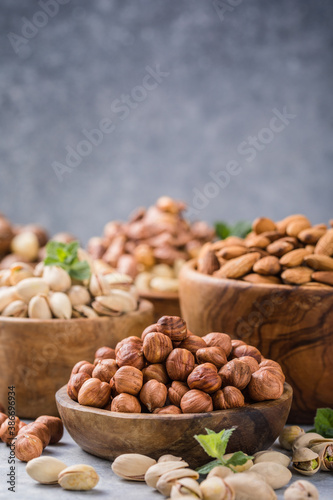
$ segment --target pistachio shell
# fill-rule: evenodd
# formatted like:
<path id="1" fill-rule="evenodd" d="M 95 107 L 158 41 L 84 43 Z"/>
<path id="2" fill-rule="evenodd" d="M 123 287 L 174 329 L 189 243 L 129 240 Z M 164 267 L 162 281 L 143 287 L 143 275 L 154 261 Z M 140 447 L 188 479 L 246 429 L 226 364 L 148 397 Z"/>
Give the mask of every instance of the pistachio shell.
<path id="1" fill-rule="evenodd" d="M 251 466 L 250 472 L 254 472 L 261 475 L 266 482 L 274 489 L 280 488 L 288 484 L 291 479 L 292 475 L 289 469 L 285 466 L 279 463 L 267 461 L 254 464 L 252 468 Z"/>
<path id="2" fill-rule="evenodd" d="M 31 478 L 40 483 L 45 484 L 56 484 L 58 481 L 58 474 L 68 466 L 62 462 L 54 457 L 42 456 L 37 458 L 36 458 L 29 461 L 26 466 L 26 471 Z"/>
<path id="3" fill-rule="evenodd" d="M 156 460 L 153 459 L 144 455 L 138 454 L 132 453 L 134 454 L 123 454 L 116 458 L 111 467 L 114 473 L 120 477 L 128 480 L 137 481 L 144 481 L 146 472 L 152 465 L 156 464 Z"/>
<path id="4" fill-rule="evenodd" d="M 309 446 L 311 450 L 319 455 L 320 465 L 320 469 L 324 471 L 328 471 L 332 472 L 333 470 L 333 439 L 324 439 L 320 440 L 311 441 Z M 332 460 L 329 460 L 328 458 L 329 456 Z"/>
<path id="5" fill-rule="evenodd" d="M 276 451 L 272 451 L 268 450 L 263 452 L 258 455 L 257 454 L 255 455 L 254 464 L 260 463 L 263 462 L 274 462 L 282 465 L 286 467 L 290 466 L 291 460 L 287 455 Z"/>
<path id="6" fill-rule="evenodd" d="M 234 473 L 229 467 L 223 466 L 216 466 L 208 473 L 207 478 L 207 479 L 211 477 L 218 477 L 222 479 L 224 479 L 229 476 L 234 474 Z"/>
<path id="7" fill-rule="evenodd" d="M 191 495 L 192 498 L 196 498 L 203 499 L 199 484 L 194 478 L 185 477 L 177 480 L 173 485 L 171 489 L 170 498 L 183 498 L 184 495 Z"/>
<path id="8" fill-rule="evenodd" d="M 34 276 L 34 272 L 33 268 L 29 265 L 24 263 L 18 263 L 20 262 L 13 264 L 10 269 L 10 283 L 13 287 L 14 286 L 20 281 L 24 279 L 29 278 Z"/>
<path id="9" fill-rule="evenodd" d="M 77 306 L 73 306 L 73 315 L 75 311 L 76 312 L 75 317 L 80 317 L 93 318 L 98 317 L 98 315 L 94 310 L 94 309 L 88 306 L 84 305 L 79 305 Z"/>
<path id="10" fill-rule="evenodd" d="M 285 449 L 288 450 L 292 450 L 292 446 L 296 438 L 300 437 L 300 436 L 305 434 L 305 432 L 301 427 L 297 426 L 288 426 L 283 429 L 283 430 L 279 437 L 279 441 L 281 446 Z"/>
<path id="11" fill-rule="evenodd" d="M 72 306 L 89 305 L 91 301 L 91 297 L 86 287 L 79 285 L 74 285 L 68 290 L 67 294 L 71 302 Z"/>
<path id="12" fill-rule="evenodd" d="M 173 455 L 169 454 L 165 454 L 167 455 L 162 455 L 158 460 L 157 462 L 159 463 L 163 462 L 174 461 L 182 461 L 182 457 L 177 457 Z"/>
<path id="13" fill-rule="evenodd" d="M 135 279 L 135 285 L 138 290 L 143 292 L 145 291 L 149 291 L 150 289 L 150 283 L 153 277 L 152 273 L 146 272 L 140 272 Z"/>
<path id="14" fill-rule="evenodd" d="M 313 451 L 308 448 L 300 447 L 295 450 L 293 454 L 292 460 L 293 464 L 293 468 L 301 474 L 309 476 L 314 474 L 320 470 L 320 464 L 319 455 Z M 316 468 L 311 466 L 317 463 Z"/>
<path id="15" fill-rule="evenodd" d="M 0 287 L 6 286 L 5 287 L 11 286 L 11 282 L 10 279 L 11 275 L 11 271 L 8 269 L 2 269 L 4 270 L 0 270 Z"/>
<path id="16" fill-rule="evenodd" d="M 253 466 L 253 461 L 251 460 L 247 460 L 247 461 L 245 464 L 236 466 L 231 466 L 232 469 L 236 472 L 241 472 L 245 471 L 249 469 Z M 226 460 L 230 459 L 233 454 L 229 453 L 231 454 L 227 454 L 222 457 Z"/>
<path id="17" fill-rule="evenodd" d="M 2 287 L 0 290 L 0 314 L 9 304 L 18 299 L 17 293 L 16 291 L 16 287 Z"/>
<path id="18" fill-rule="evenodd" d="M 235 493 L 232 487 L 226 482 L 221 478 L 217 476 L 211 476 L 204 480 L 200 485 L 200 489 L 202 494 L 202 498 L 205 500 L 233 500 L 235 497 Z"/>
<path id="19" fill-rule="evenodd" d="M 243 500 L 277 500 L 277 497 L 273 489 L 264 480 L 259 478 L 256 474 L 251 474 L 250 472 L 245 474 L 235 474 L 226 478 L 225 481 L 228 485 L 232 487 L 235 493 L 236 500 L 240 499 Z"/>
<path id="20" fill-rule="evenodd" d="M 65 319 L 70 319 L 72 314 L 72 306 L 69 297 L 65 293 L 61 292 L 55 292 L 50 295 L 48 299 L 51 310 L 53 314 L 56 318 Z"/>
<path id="21" fill-rule="evenodd" d="M 69 490 L 90 490 L 96 486 L 99 480 L 99 476 L 93 467 L 84 464 L 80 464 L 64 468 L 59 474 L 58 478 L 58 482 L 62 488 Z"/>
<path id="22" fill-rule="evenodd" d="M 16 235 L 13 239 L 11 243 L 11 249 L 13 253 L 18 255 L 22 258 L 27 259 L 29 261 L 33 261 L 37 259 L 39 250 L 39 242 L 37 236 L 32 232 L 28 231 L 24 231 Z"/>
<path id="23" fill-rule="evenodd" d="M 284 500 L 319 500 L 319 494 L 317 488 L 313 484 L 308 481 L 304 480 L 299 480 L 290 485 L 286 490 L 284 494 Z"/>
<path id="24" fill-rule="evenodd" d="M 104 307 L 113 311 L 120 312 L 129 312 L 133 311 L 137 309 L 137 300 L 129 293 L 123 290 L 114 289 L 110 293 L 110 295 L 104 296 L 100 296 L 96 297 L 96 301 Z"/>
<path id="25" fill-rule="evenodd" d="M 158 480 L 156 485 L 156 489 L 161 493 L 166 496 L 170 494 L 172 486 L 178 479 L 183 478 L 188 478 L 199 479 L 199 474 L 195 471 L 191 469 L 187 468 L 181 468 L 167 472 L 161 476 Z"/>
<path id="26" fill-rule="evenodd" d="M 65 270 L 60 267 L 56 266 L 45 266 L 43 272 L 43 277 L 44 281 L 48 284 L 51 290 L 57 292 L 64 292 L 68 290 L 71 286 L 71 279 L 69 275 Z"/>
<path id="27" fill-rule="evenodd" d="M 23 301 L 19 300 L 18 300 L 11 302 L 2 312 L 2 316 L 9 317 L 26 317 L 28 312 L 28 308 L 27 304 Z"/>
<path id="28" fill-rule="evenodd" d="M 148 469 L 145 475 L 145 480 L 148 486 L 155 488 L 160 477 L 167 472 L 172 471 L 178 469 L 183 469 L 184 467 L 188 467 L 188 463 L 184 461 L 177 461 L 171 460 L 173 461 L 167 461 L 155 464 Z"/>
<path id="29" fill-rule="evenodd" d="M 39 294 L 44 294 L 46 295 L 49 291 L 49 287 L 47 283 L 42 278 L 34 277 L 32 278 L 27 278 L 19 282 L 16 286 L 16 290 L 18 298 L 27 302 L 35 296 Z"/>
<path id="30" fill-rule="evenodd" d="M 28 308 L 28 314 L 30 318 L 39 319 L 51 319 L 52 317 L 51 311 L 48 303 L 47 296 L 40 294 L 31 298 Z"/>
<path id="31" fill-rule="evenodd" d="M 322 436 L 316 433 L 310 432 L 296 438 L 292 446 L 292 450 L 294 451 L 298 448 L 307 447 L 312 440 L 317 439 L 322 439 Z"/>
<path id="32" fill-rule="evenodd" d="M 166 277 L 156 276 L 151 279 L 150 284 L 151 289 L 164 292 L 177 292 L 179 288 L 179 283 L 178 279 L 174 278 L 170 278 Z"/>

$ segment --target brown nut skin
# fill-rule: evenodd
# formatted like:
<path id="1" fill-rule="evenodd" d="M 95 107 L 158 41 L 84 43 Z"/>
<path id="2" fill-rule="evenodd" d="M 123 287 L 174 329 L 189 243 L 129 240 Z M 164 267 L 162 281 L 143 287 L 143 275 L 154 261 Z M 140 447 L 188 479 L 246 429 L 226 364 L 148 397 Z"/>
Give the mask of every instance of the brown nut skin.
<path id="1" fill-rule="evenodd" d="M 196 359 L 199 364 L 206 363 L 210 363 L 214 364 L 218 368 L 220 368 L 227 363 L 227 359 L 226 355 L 224 351 L 221 347 L 215 346 L 211 346 L 213 347 L 208 347 L 199 349 L 196 354 Z"/>
<path id="2" fill-rule="evenodd" d="M 142 403 L 147 407 L 150 412 L 153 412 L 156 408 L 160 408 L 164 406 L 167 396 L 167 389 L 165 385 L 161 383 L 153 379 L 144 384 L 140 392 L 139 398 Z"/>
<path id="3" fill-rule="evenodd" d="M 156 323 L 145 328 L 141 335 L 142 342 L 144 340 L 145 336 L 149 333 L 153 332 L 157 332 L 161 331 L 160 329 L 160 325 L 159 325 Z"/>
<path id="4" fill-rule="evenodd" d="M 0 412 L 0 428 L 2 424 L 7 418 L 8 418 L 6 414 L 2 412 Z"/>
<path id="5" fill-rule="evenodd" d="M 138 347 L 134 344 L 130 343 L 125 343 L 117 350 L 116 357 L 116 362 L 119 367 L 126 366 L 133 366 L 138 369 L 141 370 L 145 367 L 145 360 L 142 348 L 142 346 Z"/>
<path id="6" fill-rule="evenodd" d="M 168 398 L 172 404 L 178 407 L 180 407 L 180 403 L 182 398 L 186 392 L 190 390 L 186 383 L 178 381 L 173 381 L 171 385 L 168 389 Z"/>
<path id="7" fill-rule="evenodd" d="M 72 374 L 81 373 L 83 372 L 88 374 L 91 378 L 94 368 L 94 365 L 86 361 L 81 361 L 77 363 L 76 363 L 73 368 L 72 370 Z"/>
<path id="8" fill-rule="evenodd" d="M 35 421 L 30 423 L 23 427 L 19 430 L 17 435 L 28 434 L 32 434 L 38 437 L 41 441 L 43 445 L 43 449 L 47 446 L 49 445 L 51 439 L 51 435 L 50 431 L 46 425 L 44 423 Z"/>
<path id="9" fill-rule="evenodd" d="M 70 398 L 74 401 L 77 401 L 79 391 L 85 381 L 90 379 L 91 378 L 87 373 L 83 372 L 80 373 L 72 374 L 69 381 L 67 385 L 67 393 Z"/>
<path id="10" fill-rule="evenodd" d="M 259 350 L 253 346 L 248 345 L 244 344 L 246 345 L 239 345 L 235 347 L 233 347 L 232 352 L 231 354 L 232 358 L 237 358 L 245 356 L 253 356 L 259 364 L 261 361 L 261 354 Z"/>
<path id="11" fill-rule="evenodd" d="M 258 370 L 259 369 L 259 365 L 255 358 L 254 358 L 250 356 L 243 356 L 239 358 L 236 358 L 249 366 L 251 373 L 251 374 Z"/>
<path id="12" fill-rule="evenodd" d="M 210 363 L 205 363 L 195 367 L 187 379 L 187 383 L 190 389 L 197 389 L 207 393 L 214 393 L 220 388 L 222 383 L 221 378 L 217 372 L 216 366 Z"/>
<path id="13" fill-rule="evenodd" d="M 212 332 L 202 337 L 208 347 L 212 347 L 214 346 L 221 347 L 224 351 L 227 357 L 230 355 L 232 349 L 232 345 L 230 336 L 224 333 L 214 332 Z"/>
<path id="14" fill-rule="evenodd" d="M 109 383 L 111 379 L 115 374 L 117 370 L 118 369 L 117 364 L 115 359 L 101 359 L 96 365 L 92 373 L 92 378 L 97 378 L 103 382 L 105 382 Z"/>
<path id="15" fill-rule="evenodd" d="M 168 356 L 173 349 L 172 341 L 168 336 L 160 332 L 149 332 L 145 337 L 143 343 L 143 352 L 146 359 L 148 361 L 151 363 L 162 363 Z"/>
<path id="16" fill-rule="evenodd" d="M 91 378 L 85 382 L 80 389 L 78 395 L 78 402 L 82 405 L 95 407 L 99 408 L 103 408 L 108 402 L 111 394 L 111 388 L 109 384 L 105 382 L 101 382 L 98 378 Z"/>
<path id="17" fill-rule="evenodd" d="M 202 348 L 207 347 L 206 343 L 205 342 L 201 337 L 191 334 L 190 334 L 180 343 L 179 347 L 185 349 L 189 351 L 194 355 L 195 355 L 198 349 Z"/>
<path id="18" fill-rule="evenodd" d="M 192 353 L 188 350 L 179 348 L 175 348 L 169 355 L 166 361 L 166 369 L 169 377 L 173 380 L 186 381 L 188 376 L 194 368 L 195 363 L 195 359 Z"/>
<path id="19" fill-rule="evenodd" d="M 115 348 L 115 356 L 121 348 L 123 346 L 126 344 L 130 344 L 136 349 L 142 349 L 143 341 L 138 337 L 134 336 L 130 336 L 118 342 Z"/>
<path id="20" fill-rule="evenodd" d="M 220 390 L 215 393 L 213 397 L 214 410 L 221 410 L 235 408 L 244 406 L 244 397 L 240 390 L 235 387 L 227 386 Z"/>
<path id="21" fill-rule="evenodd" d="M 196 389 L 192 389 L 185 393 L 181 400 L 180 406 L 183 413 L 203 413 L 213 411 L 213 404 L 211 396 L 202 391 Z"/>
<path id="22" fill-rule="evenodd" d="M 261 370 L 269 372 L 277 377 L 281 380 L 282 384 L 285 382 L 285 377 L 283 373 L 281 368 L 273 366 L 264 366 L 259 369 Z"/>
<path id="23" fill-rule="evenodd" d="M 15 456 L 20 460 L 26 462 L 38 457 L 42 454 L 43 450 L 43 446 L 42 442 L 39 437 L 33 434 L 24 434 L 19 435 L 15 440 Z"/>
<path id="24" fill-rule="evenodd" d="M 95 352 L 95 359 L 115 359 L 115 349 L 105 346 L 100 348 Z"/>
<path id="25" fill-rule="evenodd" d="M 123 393 L 118 395 L 112 400 L 111 407 L 111 411 L 117 412 L 132 413 L 141 413 L 141 407 L 140 403 L 136 397 L 129 394 Z"/>
<path id="26" fill-rule="evenodd" d="M 63 435 L 64 427 L 61 419 L 57 417 L 52 416 L 42 415 L 36 419 L 36 423 L 40 422 L 46 425 L 48 428 L 50 432 L 50 440 L 49 444 L 52 445 L 58 443 L 61 439 Z"/>
<path id="27" fill-rule="evenodd" d="M 187 334 L 187 329 L 186 322 L 181 318 L 177 316 L 163 316 L 157 322 L 159 326 L 161 332 L 169 337 L 174 342 L 181 342 L 186 338 Z"/>
<path id="28" fill-rule="evenodd" d="M 248 386 L 248 391 L 250 398 L 256 401 L 260 401 L 271 400 L 280 398 L 283 393 L 284 388 L 283 383 L 280 377 L 264 368 L 262 368 L 252 374 L 251 379 Z"/>
<path id="29" fill-rule="evenodd" d="M 268 366 L 277 368 L 281 370 L 282 371 L 280 364 L 273 360 L 263 358 L 259 364 L 259 368 L 268 367 Z"/>
<path id="30" fill-rule="evenodd" d="M 14 420 L 7 418 L 6 419 L 2 424 L 0 430 L 0 437 L 3 442 L 7 444 L 10 444 L 13 439 L 15 438 L 18 433 L 20 426 L 21 421 L 20 420 L 16 415 Z"/>
<path id="31" fill-rule="evenodd" d="M 116 372 L 113 378 L 115 386 L 115 390 L 119 393 L 127 393 L 133 395 L 137 395 L 140 391 L 142 387 L 143 383 L 143 373 L 135 367 L 131 366 L 123 366 Z"/>
<path id="32" fill-rule="evenodd" d="M 164 364 L 151 364 L 146 367 L 142 370 L 143 378 L 143 383 L 145 383 L 152 379 L 154 379 L 166 385 L 170 382 L 166 369 Z"/>
<path id="33" fill-rule="evenodd" d="M 243 362 L 238 359 L 235 359 L 230 361 L 219 370 L 219 374 L 221 377 L 223 387 L 229 386 L 233 386 L 238 388 L 239 390 L 243 390 L 247 386 L 251 379 L 251 370 L 248 364 Z"/>
<path id="34" fill-rule="evenodd" d="M 153 411 L 154 414 L 181 414 L 182 412 L 180 408 L 174 405 L 170 405 L 162 408 L 158 408 Z"/>

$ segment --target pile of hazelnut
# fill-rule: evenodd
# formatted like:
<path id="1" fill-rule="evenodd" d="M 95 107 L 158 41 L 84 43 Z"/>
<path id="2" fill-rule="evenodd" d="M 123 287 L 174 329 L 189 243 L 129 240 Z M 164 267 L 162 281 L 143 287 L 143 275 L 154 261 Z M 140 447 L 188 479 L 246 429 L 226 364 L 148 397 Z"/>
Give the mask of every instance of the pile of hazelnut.
<path id="1" fill-rule="evenodd" d="M 16 458 L 22 461 L 27 462 L 40 456 L 46 446 L 58 443 L 63 435 L 63 424 L 60 418 L 51 416 L 44 415 L 39 417 L 33 422 L 27 424 L 22 421 L 16 416 L 14 418 L 8 417 L 2 410 L 0 413 L 0 439 L 14 450 Z"/>
<path id="2" fill-rule="evenodd" d="M 257 218 L 252 225 L 252 231 L 243 239 L 232 235 L 224 240 L 206 244 L 199 253 L 197 267 L 198 271 L 218 278 L 239 279 L 250 283 L 269 284 L 273 285 L 278 284 L 296 285 L 316 288 L 326 288 L 330 289 L 333 284 L 333 219 L 330 223 L 331 228 L 325 224 L 312 225 L 308 218 L 304 215 L 296 214 L 277 222 L 265 217 Z"/>
<path id="3" fill-rule="evenodd" d="M 132 336 L 120 341 L 115 348 L 103 347 L 96 351 L 94 364 L 81 360 L 73 368 L 67 387 L 68 396 L 82 405 L 97 407 L 117 412 L 137 413 L 150 412 L 158 414 L 201 413 L 240 407 L 252 402 L 277 399 L 283 394 L 285 377 L 279 364 L 271 360 L 264 359 L 258 349 L 240 340 L 231 340 L 228 334 L 213 332 L 201 337 L 192 334 L 187 328 L 186 323 L 182 318 L 174 316 L 163 316 L 158 321 L 145 329 L 140 338 Z"/>
<path id="4" fill-rule="evenodd" d="M 158 199 L 155 205 L 148 208 L 140 208 L 135 211 L 126 223 L 112 221 L 106 224 L 103 237 L 92 237 L 88 244 L 88 251 L 94 259 L 102 259 L 116 269 L 135 278 L 137 288 L 142 291 L 153 290 L 173 292 L 178 291 L 178 273 L 180 268 L 185 261 L 197 256 L 200 249 L 204 243 L 213 239 L 215 235 L 215 231 L 204 222 L 196 222 L 191 224 L 183 218 L 182 213 L 187 205 L 164 195 Z"/>

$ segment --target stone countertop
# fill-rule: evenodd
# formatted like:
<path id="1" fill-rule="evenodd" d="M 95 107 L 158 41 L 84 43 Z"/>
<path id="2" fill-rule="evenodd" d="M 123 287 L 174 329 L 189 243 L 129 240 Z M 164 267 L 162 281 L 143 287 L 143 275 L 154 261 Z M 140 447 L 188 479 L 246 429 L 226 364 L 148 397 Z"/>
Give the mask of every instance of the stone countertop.
<path id="1" fill-rule="evenodd" d="M 52 500 L 56 498 L 62 500 L 91 498 L 121 500 L 119 499 L 134 500 L 163 499 L 164 497 L 150 488 L 144 483 L 124 481 L 113 474 L 108 461 L 93 456 L 81 450 L 65 430 L 63 439 L 56 445 L 47 447 L 42 456 L 54 456 L 69 465 L 83 463 L 93 466 L 101 478 L 96 488 L 88 492 L 76 492 L 63 490 L 56 485 L 48 486 L 39 484 L 32 480 L 25 472 L 25 464 L 16 460 L 16 486 L 15 491 L 17 498 L 27 500 L 36 500 L 40 498 L 44 500 Z M 16 498 L 7 489 L 6 481 L 10 466 L 8 464 L 9 448 L 1 443 L 0 448 L 0 499 Z M 320 500 L 333 500 L 333 474 L 319 472 L 310 479 L 318 488 L 320 495 Z M 291 482 L 301 479 L 308 479 L 304 476 L 294 473 Z M 278 500 L 282 500 L 285 488 L 276 491 Z M 276 444 L 275 449 L 279 449 Z"/>

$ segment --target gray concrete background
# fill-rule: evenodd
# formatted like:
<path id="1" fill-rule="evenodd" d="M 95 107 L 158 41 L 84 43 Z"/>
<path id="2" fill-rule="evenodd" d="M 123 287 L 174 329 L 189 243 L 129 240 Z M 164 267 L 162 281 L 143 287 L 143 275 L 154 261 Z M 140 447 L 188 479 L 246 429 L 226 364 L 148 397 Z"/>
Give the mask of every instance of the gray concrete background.
<path id="1" fill-rule="evenodd" d="M 0 73 L 1 125 L 0 209 L 16 222 L 27 223 L 35 220 L 49 227 L 51 231 L 70 230 L 85 241 L 92 235 L 100 234 L 105 222 L 114 218 L 124 219 L 136 205 L 148 205 L 163 193 L 185 200 L 193 207 L 194 192 L 208 190 L 211 196 L 195 216 L 212 222 L 222 218 L 232 221 L 264 215 L 279 218 L 293 212 L 306 213 L 315 224 L 333 217 L 332 184 L 332 164 L 333 156 L 332 123 L 333 111 L 332 86 L 333 4 L 328 0 L 297 0 L 291 1 L 239 0 L 137 0 L 133 1 L 109 0 L 63 0 L 55 16 L 41 15 L 39 2 L 23 0 L 2 0 L 0 9 L 1 41 L 0 51 L 1 67 Z M 95 129 L 103 118 L 111 119 L 115 128 L 69 173 L 59 182 L 52 166 L 55 161 L 65 163 L 66 146 L 76 148 L 85 137 L 81 131 Z M 143 101 L 135 102 L 126 119 L 110 105 L 127 94 L 142 95 L 136 87 L 141 85 L 149 67 L 158 66 L 168 74 L 155 89 L 147 91 Z M 275 108 L 282 112 L 284 106 L 289 114 L 296 115 L 282 131 L 272 134 L 261 130 L 269 125 Z M 216 189 L 206 184 L 212 181 L 209 173 L 225 171 L 230 160 L 236 161 L 238 175 L 232 175 L 226 187 Z M 270 142 L 260 144 L 254 160 L 237 150 L 250 135 Z M 22 37 L 22 28 L 28 24 L 23 18 L 40 25 Z"/>

